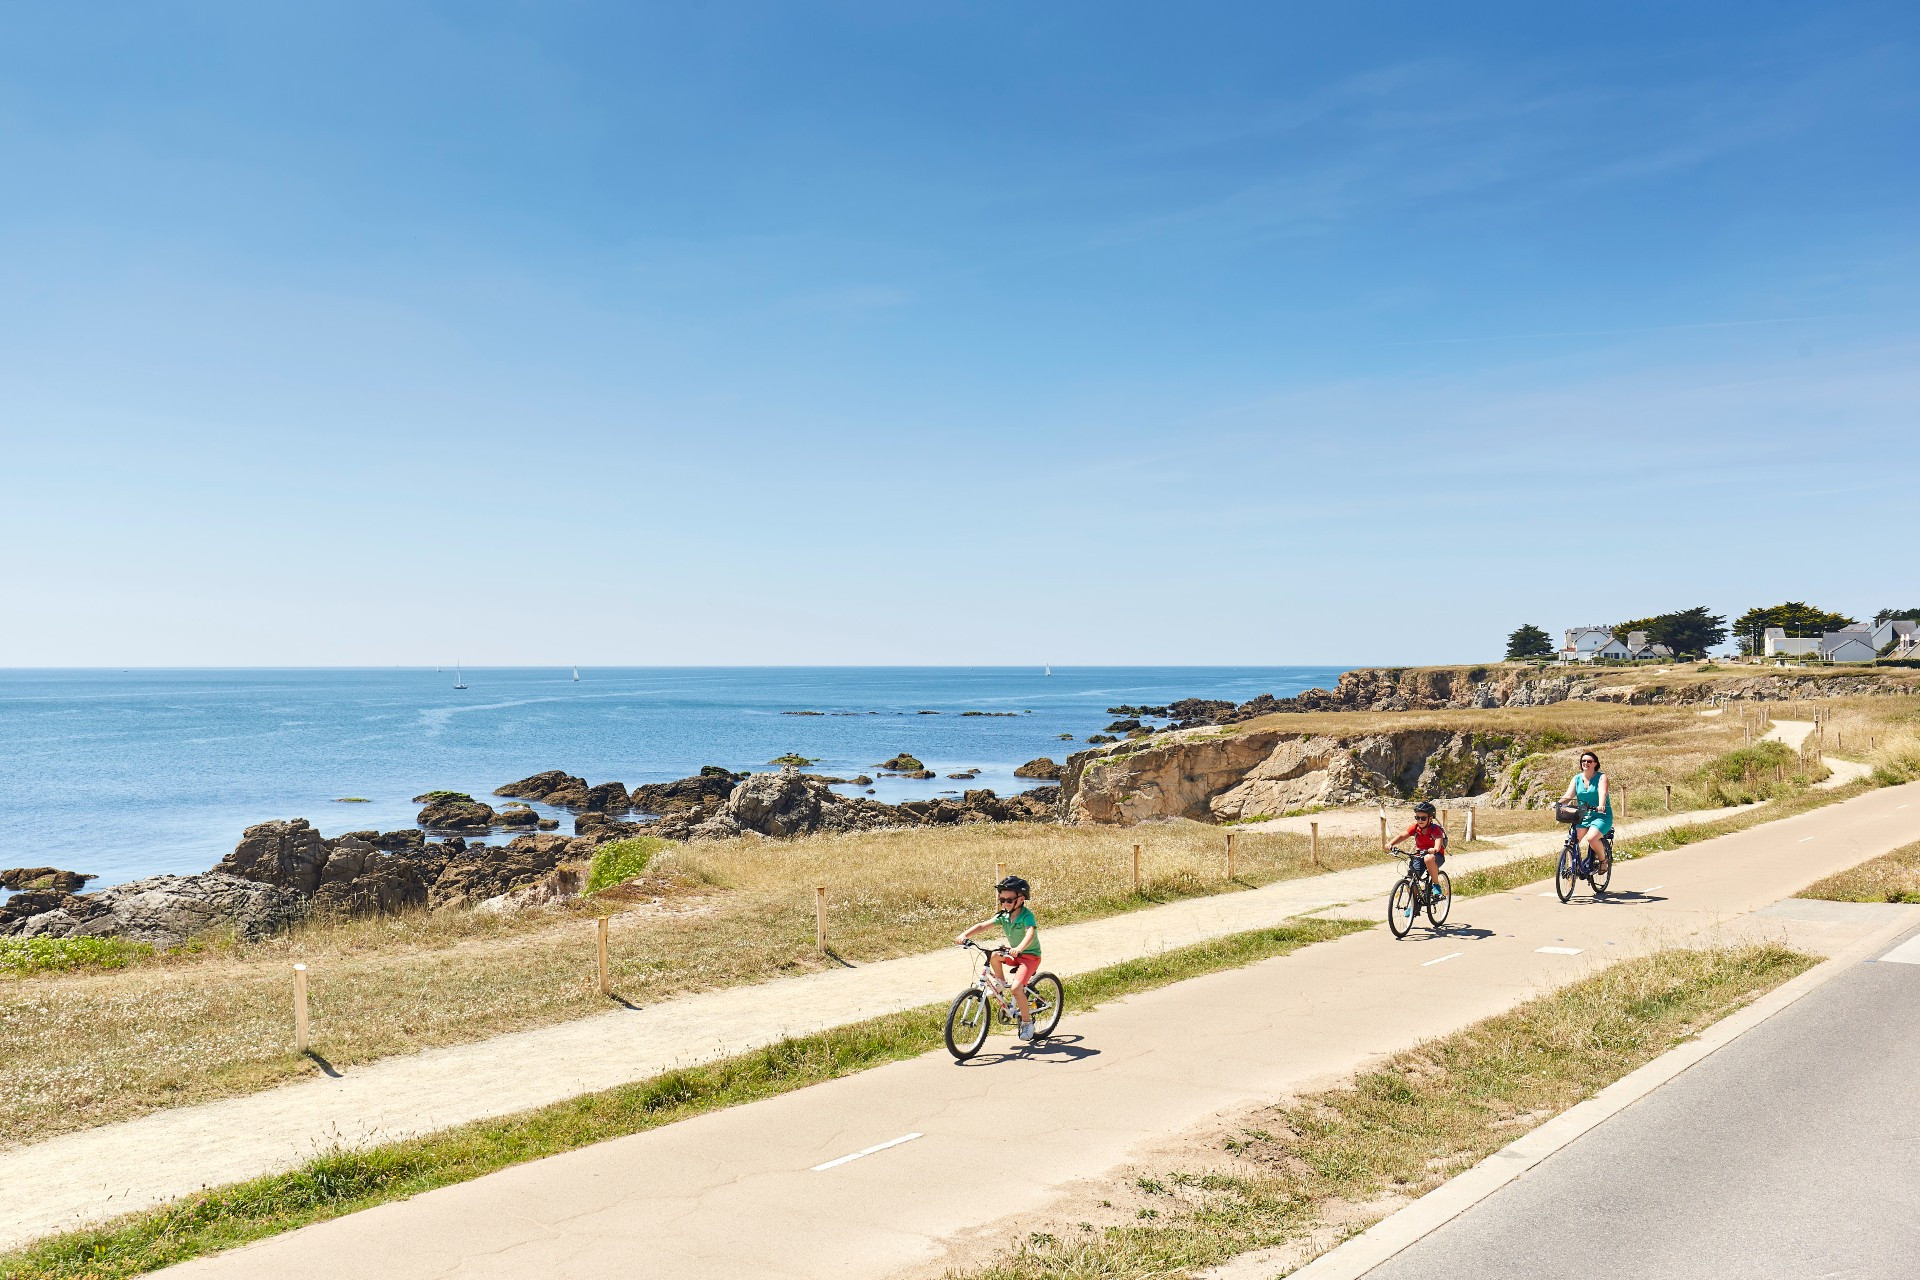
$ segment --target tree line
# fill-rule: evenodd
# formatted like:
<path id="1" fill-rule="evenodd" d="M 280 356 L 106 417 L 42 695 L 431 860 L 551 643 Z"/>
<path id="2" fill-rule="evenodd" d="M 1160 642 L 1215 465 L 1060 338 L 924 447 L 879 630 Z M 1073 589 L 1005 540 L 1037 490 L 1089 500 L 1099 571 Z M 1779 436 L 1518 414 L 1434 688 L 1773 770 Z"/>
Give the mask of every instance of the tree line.
<path id="1" fill-rule="evenodd" d="M 1857 624 L 1857 619 L 1796 601 L 1778 605 L 1750 608 L 1729 626 L 1724 615 L 1715 615 L 1704 606 L 1625 621 L 1611 626 L 1611 633 L 1623 643 L 1632 632 L 1645 632 L 1649 643 L 1667 646 L 1677 658 L 1698 658 L 1733 635 L 1742 652 L 1752 652 L 1767 628 L 1780 627 L 1790 635 L 1818 635 Z M 1521 624 L 1507 638 L 1506 659 L 1521 660 L 1552 657 L 1557 652 L 1548 633 L 1533 624 Z M 1885 609 L 1878 611 L 1872 619 L 1876 625 L 1889 619 L 1920 618 L 1920 609 Z"/>

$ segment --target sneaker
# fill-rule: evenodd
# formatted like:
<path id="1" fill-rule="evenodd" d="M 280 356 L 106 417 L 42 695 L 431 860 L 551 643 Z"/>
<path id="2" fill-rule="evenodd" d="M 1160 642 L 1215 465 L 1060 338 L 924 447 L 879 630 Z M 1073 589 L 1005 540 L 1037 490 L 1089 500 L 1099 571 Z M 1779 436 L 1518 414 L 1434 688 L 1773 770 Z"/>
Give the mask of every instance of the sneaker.
<path id="1" fill-rule="evenodd" d="M 1024 1042 L 1031 1042 L 1034 1038 L 1034 1028 L 1031 1020 L 1024 1020 L 1019 1023 L 1018 1038 Z"/>

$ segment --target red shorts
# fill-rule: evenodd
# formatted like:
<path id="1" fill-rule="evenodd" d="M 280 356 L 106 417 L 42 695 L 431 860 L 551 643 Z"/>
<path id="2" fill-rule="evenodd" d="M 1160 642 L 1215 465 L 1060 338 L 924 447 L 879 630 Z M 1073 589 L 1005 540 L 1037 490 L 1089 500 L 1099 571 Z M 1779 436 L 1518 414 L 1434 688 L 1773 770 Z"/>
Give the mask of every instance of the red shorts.
<path id="1" fill-rule="evenodd" d="M 1008 971 L 1008 977 L 1018 985 L 1030 984 L 1038 969 L 1042 957 L 1035 954 L 1022 954 L 1014 956 L 1001 956 L 1002 960 Z"/>

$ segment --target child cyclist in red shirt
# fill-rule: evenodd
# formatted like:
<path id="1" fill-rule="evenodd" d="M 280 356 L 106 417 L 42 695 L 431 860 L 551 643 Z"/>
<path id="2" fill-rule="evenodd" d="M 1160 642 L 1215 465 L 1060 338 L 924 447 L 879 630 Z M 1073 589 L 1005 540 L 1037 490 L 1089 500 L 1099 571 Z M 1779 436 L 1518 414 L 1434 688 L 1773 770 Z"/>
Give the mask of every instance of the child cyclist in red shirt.
<path id="1" fill-rule="evenodd" d="M 1411 837 L 1417 850 L 1423 854 L 1434 896 L 1438 896 L 1440 892 L 1437 880 L 1437 872 L 1445 860 L 1448 838 L 1444 828 L 1434 819 L 1435 808 L 1430 802 L 1422 801 L 1415 805 L 1415 822 L 1388 847 L 1397 851 L 1401 843 Z"/>

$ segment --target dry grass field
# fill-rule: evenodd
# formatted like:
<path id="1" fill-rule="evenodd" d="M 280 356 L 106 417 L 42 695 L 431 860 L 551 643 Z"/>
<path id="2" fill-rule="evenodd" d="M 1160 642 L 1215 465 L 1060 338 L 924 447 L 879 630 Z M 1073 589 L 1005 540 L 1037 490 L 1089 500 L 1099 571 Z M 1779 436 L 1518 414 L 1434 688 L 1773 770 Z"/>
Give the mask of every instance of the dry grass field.
<path id="1" fill-rule="evenodd" d="M 1129 829 L 987 824 L 776 841 L 755 839 L 671 848 L 637 881 L 594 899 L 506 916 L 461 911 L 315 923 L 258 945 L 209 945 L 116 970 L 0 979 L 0 1133 L 13 1145 L 170 1106 L 255 1090 L 319 1070 L 291 1051 L 290 964 L 309 964 L 315 1052 L 341 1066 L 588 1015 L 609 1006 L 594 984 L 594 918 L 612 911 L 615 992 L 639 1005 L 686 993 L 935 949 L 993 910 L 991 886 L 999 863 L 1032 879 L 1043 927 L 1315 873 L 1304 836 L 1237 832 L 1235 881 L 1225 880 L 1223 830 L 1176 821 Z M 1380 861 L 1376 840 L 1322 840 L 1324 870 Z M 826 886 L 829 958 L 814 948 L 815 886 Z M 1143 845 L 1143 891 L 1132 890 L 1132 845 Z"/>

